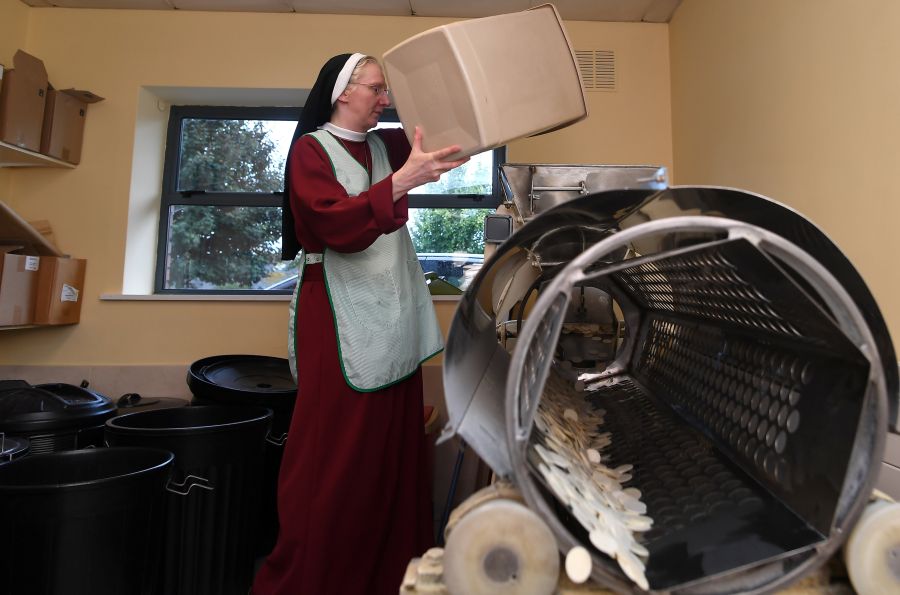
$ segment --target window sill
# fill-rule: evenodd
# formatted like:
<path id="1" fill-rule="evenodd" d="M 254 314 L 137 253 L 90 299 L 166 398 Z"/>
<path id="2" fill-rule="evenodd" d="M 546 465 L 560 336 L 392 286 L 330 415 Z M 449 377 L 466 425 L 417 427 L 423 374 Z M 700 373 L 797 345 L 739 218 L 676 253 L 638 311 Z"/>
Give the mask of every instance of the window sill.
<path id="1" fill-rule="evenodd" d="M 136 294 L 100 294 L 100 301 L 221 301 L 272 302 L 290 301 L 292 296 L 285 294 L 263 295 L 259 294 L 247 295 L 208 295 L 186 294 L 152 294 L 148 295 Z M 432 302 L 459 301 L 462 295 L 433 295 Z"/>
<path id="2" fill-rule="evenodd" d="M 262 295 L 258 294 L 248 295 L 214 295 L 180 294 L 101 294 L 100 301 L 247 301 L 251 302 L 270 301 L 290 301 L 291 295 L 284 294 Z"/>

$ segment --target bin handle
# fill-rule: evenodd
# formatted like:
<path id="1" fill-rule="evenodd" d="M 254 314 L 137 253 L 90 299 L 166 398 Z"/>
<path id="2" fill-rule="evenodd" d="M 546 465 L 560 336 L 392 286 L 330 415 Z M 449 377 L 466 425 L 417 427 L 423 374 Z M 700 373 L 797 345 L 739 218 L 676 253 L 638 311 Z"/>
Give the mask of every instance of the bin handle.
<path id="1" fill-rule="evenodd" d="M 284 433 L 277 437 L 270 433 L 266 437 L 266 442 L 267 442 L 276 446 L 283 446 L 287 439 L 288 433 Z"/>
<path id="2" fill-rule="evenodd" d="M 170 480 L 166 486 L 166 490 L 176 495 L 187 496 L 194 487 L 211 491 L 214 491 L 214 486 L 210 485 L 210 482 L 205 478 L 193 475 L 189 475 L 180 483 Z"/>

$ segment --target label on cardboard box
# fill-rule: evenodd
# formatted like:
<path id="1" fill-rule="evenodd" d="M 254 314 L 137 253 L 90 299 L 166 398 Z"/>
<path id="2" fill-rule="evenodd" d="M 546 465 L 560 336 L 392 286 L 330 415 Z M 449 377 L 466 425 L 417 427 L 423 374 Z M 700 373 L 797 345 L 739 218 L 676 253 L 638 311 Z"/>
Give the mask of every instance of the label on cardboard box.
<path id="1" fill-rule="evenodd" d="M 72 286 L 67 284 L 63 284 L 62 287 L 60 297 L 61 302 L 77 302 L 79 297 L 79 293 L 78 289 Z"/>
<path id="2" fill-rule="evenodd" d="M 42 325 L 73 324 L 79 321 L 82 299 L 86 260 L 63 257 L 44 257 L 38 275 L 38 283 L 35 301 L 34 323 Z"/>
<path id="3" fill-rule="evenodd" d="M 27 256 L 25 260 L 25 270 L 30 271 L 39 271 L 39 266 L 40 258 L 35 256 Z"/>

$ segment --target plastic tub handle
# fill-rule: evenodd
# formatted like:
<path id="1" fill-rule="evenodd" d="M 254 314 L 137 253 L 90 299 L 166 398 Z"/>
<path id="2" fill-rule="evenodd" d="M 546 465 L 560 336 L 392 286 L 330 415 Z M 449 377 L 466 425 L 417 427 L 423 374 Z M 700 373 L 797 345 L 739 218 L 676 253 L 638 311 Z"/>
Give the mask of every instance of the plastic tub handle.
<path id="1" fill-rule="evenodd" d="M 276 446 L 283 446 L 286 441 L 288 433 L 284 433 L 277 437 L 270 433 L 266 437 L 266 442 L 267 442 Z"/>
<path id="2" fill-rule="evenodd" d="M 210 482 L 205 478 L 193 475 L 188 475 L 181 483 L 170 480 L 166 486 L 166 490 L 172 493 L 183 496 L 187 496 L 194 487 L 211 491 L 214 491 L 214 486 L 210 485 Z"/>

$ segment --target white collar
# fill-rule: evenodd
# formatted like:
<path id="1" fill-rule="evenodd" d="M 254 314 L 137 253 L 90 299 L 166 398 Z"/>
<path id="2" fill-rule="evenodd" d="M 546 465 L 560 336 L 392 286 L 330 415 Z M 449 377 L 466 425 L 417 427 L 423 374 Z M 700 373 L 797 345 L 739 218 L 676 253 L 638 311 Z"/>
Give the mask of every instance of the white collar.
<path id="1" fill-rule="evenodd" d="M 318 128 L 327 131 L 342 139 L 357 142 L 365 141 L 367 133 L 354 131 L 336 126 L 330 122 L 327 122 Z"/>

